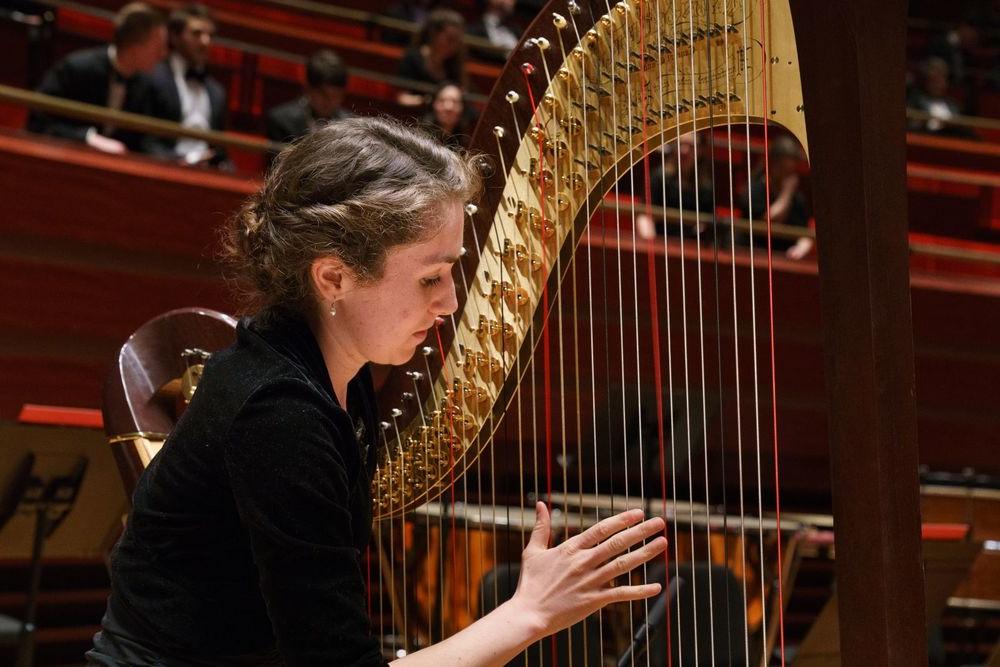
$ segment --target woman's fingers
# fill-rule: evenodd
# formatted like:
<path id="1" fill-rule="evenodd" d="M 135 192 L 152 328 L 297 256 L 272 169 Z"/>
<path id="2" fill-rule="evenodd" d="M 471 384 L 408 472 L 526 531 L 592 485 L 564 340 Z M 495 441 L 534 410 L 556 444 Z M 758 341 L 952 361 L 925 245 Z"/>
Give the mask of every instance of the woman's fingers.
<path id="1" fill-rule="evenodd" d="M 665 550 L 667 545 L 667 539 L 662 536 L 629 553 L 624 553 L 614 558 L 598 569 L 598 581 L 603 584 L 615 578 L 626 574 L 641 564 L 650 560 Z"/>
<path id="2" fill-rule="evenodd" d="M 525 551 L 543 551 L 548 548 L 551 529 L 551 522 L 547 506 L 542 502 L 537 502 L 535 507 L 536 513 L 536 522 L 532 531 L 528 545 L 526 545 Z"/>
<path id="3" fill-rule="evenodd" d="M 575 549 L 590 549 L 598 545 L 619 532 L 636 524 L 641 521 L 644 515 L 643 510 L 633 509 L 615 515 L 599 522 L 578 535 L 570 539 L 565 543 Z"/>
<path id="4" fill-rule="evenodd" d="M 652 597 L 660 593 L 662 586 L 658 583 L 638 585 L 623 586 L 606 589 L 602 592 L 602 606 L 610 603 L 640 600 Z"/>
<path id="5" fill-rule="evenodd" d="M 665 527 L 664 521 L 660 517 L 655 517 L 617 533 L 591 550 L 591 557 L 594 562 L 602 562 L 607 561 L 645 539 L 663 531 Z"/>

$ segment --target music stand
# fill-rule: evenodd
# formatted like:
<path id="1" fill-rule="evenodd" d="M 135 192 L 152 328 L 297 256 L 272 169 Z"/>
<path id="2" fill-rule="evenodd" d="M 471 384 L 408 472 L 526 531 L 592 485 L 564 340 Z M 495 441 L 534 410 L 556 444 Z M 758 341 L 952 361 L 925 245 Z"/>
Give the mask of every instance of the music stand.
<path id="1" fill-rule="evenodd" d="M 17 654 L 14 667 L 30 667 L 33 663 L 38 595 L 40 590 L 43 551 L 45 540 L 51 536 L 70 512 L 77 497 L 88 465 L 88 458 L 81 456 L 70 457 L 61 470 L 44 476 L 35 469 L 36 456 L 29 452 L 22 460 L 0 501 L 0 530 L 15 514 L 34 514 L 35 522 L 29 572 L 29 583 L 24 617 L 19 621 L 6 616 L 1 624 L 9 637 L 17 634 Z"/>

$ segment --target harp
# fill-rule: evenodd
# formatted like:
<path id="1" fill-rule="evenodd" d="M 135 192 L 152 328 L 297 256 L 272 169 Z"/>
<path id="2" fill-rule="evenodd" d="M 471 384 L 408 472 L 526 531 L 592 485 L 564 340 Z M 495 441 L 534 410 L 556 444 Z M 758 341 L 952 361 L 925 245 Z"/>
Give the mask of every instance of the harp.
<path id="1" fill-rule="evenodd" d="M 467 254 L 456 271 L 464 305 L 450 323 L 434 332 L 409 367 L 390 374 L 380 397 L 386 412 L 373 494 L 377 519 L 376 546 L 368 568 L 370 584 L 391 594 L 371 603 L 383 637 L 391 637 L 392 651 L 408 651 L 460 629 L 517 577 L 497 566 L 482 584 L 471 562 L 517 561 L 518 525 L 531 525 L 531 495 L 561 508 L 554 527 L 565 535 L 636 499 L 667 518 L 671 546 L 664 569 L 668 578 L 690 564 L 692 591 L 710 606 L 706 618 L 694 602 L 667 601 L 667 660 L 679 664 L 771 664 L 775 646 L 782 662 L 782 526 L 779 505 L 766 531 L 762 484 L 776 479 L 780 426 L 776 419 L 770 249 L 727 249 L 680 234 L 649 244 L 635 239 L 635 214 L 650 207 L 640 194 L 631 205 L 622 190 L 650 183 L 644 166 L 664 145 L 698 129 L 715 128 L 710 158 L 781 126 L 807 147 L 812 168 L 824 332 L 842 658 L 845 664 L 913 665 L 926 663 L 922 587 L 904 188 L 903 45 L 906 3 L 853 0 L 831 3 L 740 0 L 554 0 L 541 12 L 500 77 L 471 143 L 493 166 L 481 202 L 468 207 Z M 599 664 L 623 648 L 650 610 L 647 604 L 608 611 L 564 640 L 585 644 L 581 662 Z M 712 547 L 740 554 L 739 584 L 711 576 Z M 741 600 L 743 614 L 714 613 L 712 583 Z M 726 633 L 735 622 L 743 649 L 717 655 L 716 633 Z M 695 205 L 717 239 L 733 233 L 709 205 Z M 607 193 L 617 194 L 612 224 L 600 224 Z M 723 320 L 733 329 L 725 351 L 704 332 L 721 337 Z M 555 648 L 536 657 L 542 663 L 560 662 Z M 760 614 L 752 629 L 748 605 L 755 596 Z M 770 227 L 767 209 L 747 216 Z M 714 188 L 732 198 L 733 182 Z M 427 555 L 411 555 L 424 538 Z M 747 558 L 759 569 L 754 583 Z"/>

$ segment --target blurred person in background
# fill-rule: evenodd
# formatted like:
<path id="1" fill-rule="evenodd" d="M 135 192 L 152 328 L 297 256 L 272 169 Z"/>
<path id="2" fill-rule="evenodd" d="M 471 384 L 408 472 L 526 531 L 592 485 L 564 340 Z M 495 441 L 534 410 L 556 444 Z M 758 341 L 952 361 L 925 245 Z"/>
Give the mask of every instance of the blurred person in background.
<path id="1" fill-rule="evenodd" d="M 488 40 L 497 50 L 478 49 L 474 52 L 477 57 L 498 62 L 505 62 L 519 42 L 523 29 L 512 18 L 516 4 L 515 0 L 486 0 L 482 4 L 484 8 L 480 20 L 469 26 L 468 34 Z"/>
<path id="2" fill-rule="evenodd" d="M 148 82 L 142 75 L 151 72 L 166 53 L 166 33 L 163 16 L 156 10 L 142 2 L 126 4 L 118 13 L 114 21 L 113 44 L 85 49 L 71 53 L 46 73 L 38 89 L 40 93 L 117 110 L 139 113 L 143 111 Z M 33 111 L 26 122 L 29 131 L 77 140 L 104 152 L 120 154 L 139 149 L 143 139 L 140 133 L 118 129 L 109 123 L 102 124 Z"/>
<path id="3" fill-rule="evenodd" d="M 962 114 L 962 110 L 958 102 L 949 95 L 949 65 L 940 57 L 930 57 L 923 63 L 917 85 L 908 95 L 907 108 L 930 115 L 929 119 L 910 119 L 908 125 L 911 130 L 935 134 L 975 138 L 975 133 L 968 127 L 956 125 L 951 122 L 954 117 Z"/>
<path id="4" fill-rule="evenodd" d="M 466 103 L 463 91 L 455 82 L 443 82 L 435 91 L 431 97 L 430 107 L 423 120 L 425 124 L 431 126 L 441 141 L 449 146 L 457 148 L 467 148 L 476 122 L 476 114 Z"/>
<path id="5" fill-rule="evenodd" d="M 779 136 L 772 140 L 769 150 L 767 170 L 770 177 L 769 193 L 771 198 L 769 210 L 767 206 L 768 188 L 763 161 L 753 176 L 749 191 L 742 205 L 745 217 L 752 217 L 755 229 L 753 239 L 755 247 L 767 247 L 765 225 L 768 214 L 773 224 L 807 228 L 810 216 L 806 199 L 800 188 L 799 166 L 804 160 L 803 153 L 794 139 L 789 136 Z M 787 258 L 798 260 L 805 258 L 815 245 L 813 239 L 806 236 L 791 239 L 775 235 L 772 239 L 772 247 L 775 252 L 784 252 Z"/>
<path id="6" fill-rule="evenodd" d="M 657 206 L 693 213 L 697 212 L 709 220 L 715 207 L 712 185 L 711 162 L 703 134 L 687 133 L 674 142 L 663 146 L 661 153 L 662 162 L 651 169 L 650 178 L 650 202 Z M 679 235 L 683 232 L 685 238 L 697 238 L 708 226 L 707 222 L 696 222 L 693 215 L 685 215 L 682 222 L 671 218 L 666 220 L 661 217 L 655 220 L 645 212 L 640 212 L 636 219 L 636 231 L 641 238 L 652 238 L 658 234 Z"/>
<path id="7" fill-rule="evenodd" d="M 346 118 L 354 114 L 343 108 L 348 80 L 347 70 L 341 58 L 332 50 L 324 49 L 313 54 L 306 64 L 306 82 L 302 96 L 271 109 L 266 115 L 266 134 L 272 141 L 284 143 L 293 141 L 326 122 Z"/>
<path id="8" fill-rule="evenodd" d="M 217 29 L 208 9 L 202 5 L 191 4 L 172 11 L 168 23 L 170 54 L 152 73 L 147 112 L 151 116 L 179 123 L 185 127 L 206 130 L 223 131 L 226 106 L 226 94 L 221 84 L 207 73 L 207 66 L 212 42 Z M 228 165 L 224 148 L 211 146 L 199 139 L 150 137 L 143 146 L 147 153 L 188 165 L 207 164 L 218 166 Z"/>
<path id="9" fill-rule="evenodd" d="M 447 81 L 457 82 L 463 89 L 467 89 L 467 82 L 465 70 L 465 56 L 463 38 L 465 25 L 463 17 L 453 10 L 443 9 L 436 9 L 429 14 L 420 31 L 415 35 L 413 44 L 405 51 L 397 72 L 399 77 L 418 82 L 437 85 Z M 426 103 L 427 95 L 418 90 L 400 91 L 397 100 L 402 106 L 420 106 Z"/>

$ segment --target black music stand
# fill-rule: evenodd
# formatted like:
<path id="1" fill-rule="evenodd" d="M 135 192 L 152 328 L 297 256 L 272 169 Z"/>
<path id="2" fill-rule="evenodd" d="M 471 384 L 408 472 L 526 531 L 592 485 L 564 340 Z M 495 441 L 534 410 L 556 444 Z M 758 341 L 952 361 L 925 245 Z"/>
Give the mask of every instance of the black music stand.
<path id="1" fill-rule="evenodd" d="M 38 596 L 40 589 L 42 565 L 42 556 L 45 540 L 50 537 L 70 512 L 79 492 L 88 464 L 87 457 L 73 457 L 73 462 L 62 471 L 43 477 L 35 471 L 36 456 L 29 452 L 23 458 L 0 500 L 0 530 L 15 514 L 34 514 L 35 520 L 26 608 L 23 619 L 19 620 L 5 616 L 0 619 L 0 643 L 18 645 L 14 667 L 29 667 L 33 664 Z"/>

